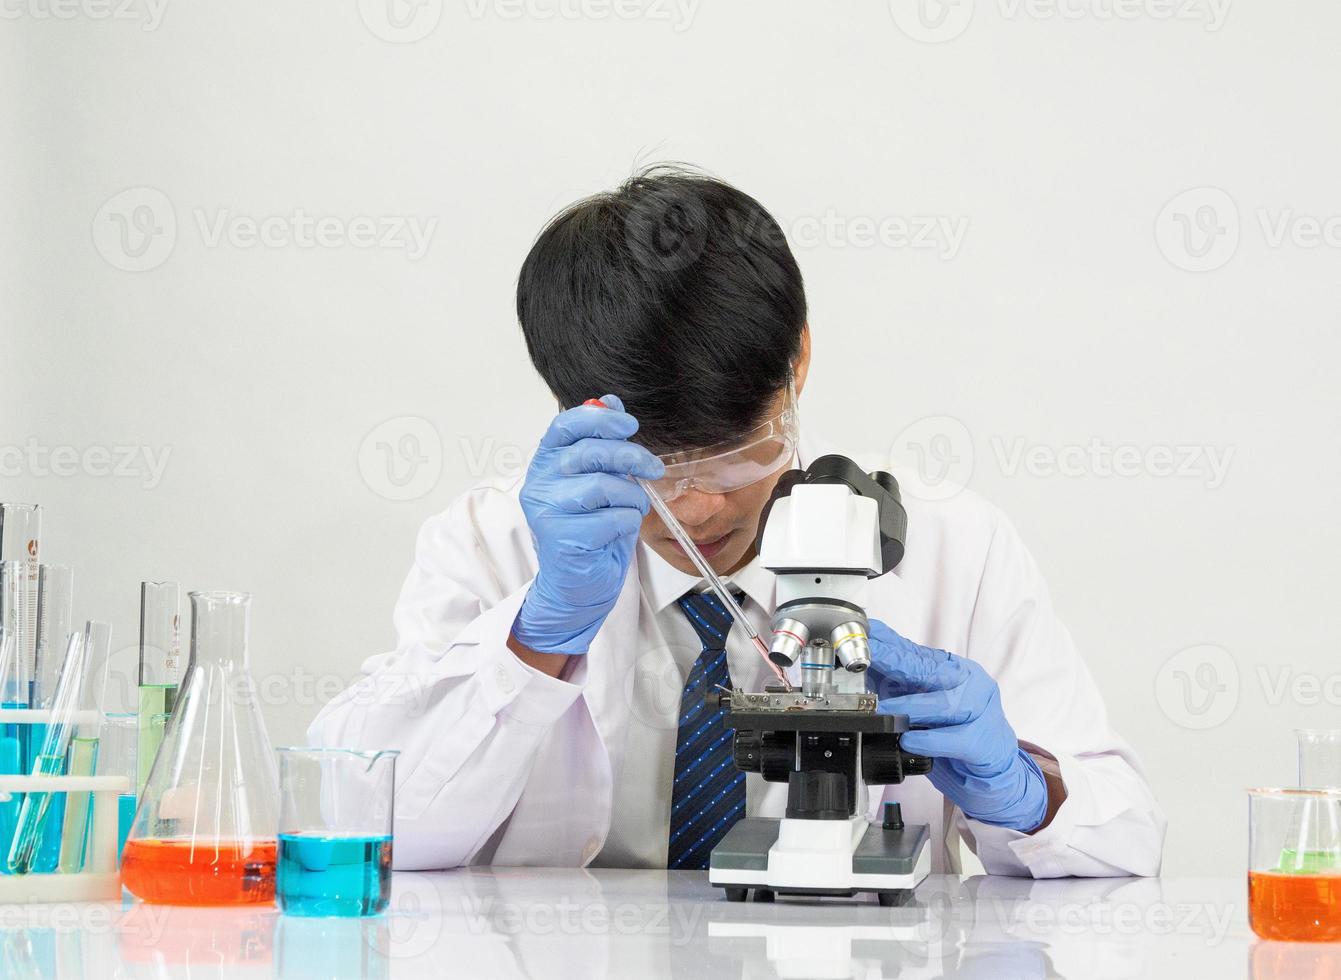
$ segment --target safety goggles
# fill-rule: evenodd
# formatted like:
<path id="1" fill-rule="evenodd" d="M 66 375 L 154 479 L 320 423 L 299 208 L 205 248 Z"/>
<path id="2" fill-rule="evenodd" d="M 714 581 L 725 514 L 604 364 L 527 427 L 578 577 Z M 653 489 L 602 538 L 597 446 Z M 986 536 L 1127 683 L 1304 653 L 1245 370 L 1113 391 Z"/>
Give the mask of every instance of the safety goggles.
<path id="1" fill-rule="evenodd" d="M 794 390 L 789 380 L 784 408 L 781 413 L 758 426 L 740 439 L 695 450 L 659 455 L 665 467 L 664 477 L 649 482 L 663 500 L 670 502 L 692 488 L 711 494 L 724 494 L 749 486 L 776 472 L 792 460 L 798 443 L 798 424 Z"/>

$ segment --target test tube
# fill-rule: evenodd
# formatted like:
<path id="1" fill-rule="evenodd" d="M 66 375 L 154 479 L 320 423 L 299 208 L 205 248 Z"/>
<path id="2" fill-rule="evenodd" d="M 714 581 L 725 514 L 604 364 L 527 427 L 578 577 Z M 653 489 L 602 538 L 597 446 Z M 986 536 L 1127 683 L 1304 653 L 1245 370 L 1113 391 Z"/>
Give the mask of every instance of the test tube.
<path id="1" fill-rule="evenodd" d="M 15 723 L 0 724 L 0 775 L 24 775 L 20 735 L 21 728 L 27 727 Z M 0 793 L 0 849 L 7 851 L 15 831 L 23 795 L 16 793 Z M 0 624 L 0 687 L 4 687 L 14 666 L 16 645 L 13 636 L 6 627 Z M 5 873 L 4 862 L 0 862 L 0 874 Z"/>
<path id="2" fill-rule="evenodd" d="M 31 685 L 30 660 L 23 655 L 21 640 L 29 616 L 29 583 L 25 560 L 0 561 L 0 630 L 3 634 L 0 652 L 0 709 L 26 709 L 30 707 Z M 30 773 L 33 725 L 7 721 L 0 728 L 0 772 L 11 775 L 26 775 Z M 7 850 L 16 832 L 24 794 L 10 793 L 0 804 L 0 847 Z M 0 873 L 5 873 L 4 862 L 0 860 Z"/>
<path id="3" fill-rule="evenodd" d="M 91 776 L 95 774 L 99 755 L 102 713 L 111 649 L 109 623 L 90 621 L 86 627 L 87 667 L 80 689 L 77 709 L 83 719 L 76 724 L 69 748 L 68 774 L 72 776 Z M 88 829 L 92 814 L 93 798 L 89 792 L 67 793 L 59 852 L 59 870 L 64 873 L 77 873 L 83 869 L 87 848 Z"/>
<path id="4" fill-rule="evenodd" d="M 26 679 L 31 682 L 36 633 L 41 514 L 40 506 L 35 504 L 3 503 L 0 507 L 0 562 L 18 561 L 22 564 L 28 583 L 22 594 L 25 603 L 21 623 L 21 629 L 16 639 L 18 653 L 26 668 Z M 24 698 L 25 707 L 31 705 L 31 691 Z"/>
<path id="5" fill-rule="evenodd" d="M 31 771 L 32 775 L 64 775 L 66 756 L 73 733 L 87 662 L 87 631 L 71 635 L 51 711 L 51 721 L 47 726 L 44 740 Z M 30 792 L 25 794 L 19 814 L 18 825 L 9 849 L 6 865 L 10 874 L 24 874 L 33 870 L 39 859 L 43 824 L 52 799 L 50 793 Z"/>
<path id="6" fill-rule="evenodd" d="M 138 741 L 138 714 L 133 712 L 113 712 L 104 714 L 96 770 L 97 775 L 123 776 L 128 778 L 130 788 L 118 797 L 118 858 L 125 844 L 134 816 L 137 798 L 134 789 L 136 784 Z"/>
<path id="7" fill-rule="evenodd" d="M 174 707 L 180 679 L 180 621 L 179 588 L 176 582 L 146 582 L 141 583 L 140 637 L 139 650 L 139 720 L 137 779 L 136 793 L 141 791 L 151 772 L 153 762 L 163 738 L 165 724 Z"/>
<path id="8" fill-rule="evenodd" d="M 32 634 L 31 621 L 36 605 L 29 602 L 32 591 L 26 561 L 6 560 L 0 563 L 0 622 L 11 636 L 14 648 L 4 676 L 0 680 L 4 688 L 0 692 L 0 708 L 25 709 L 31 707 L 32 681 L 32 657 L 25 652 L 24 637 Z"/>
<path id="9" fill-rule="evenodd" d="M 35 665 L 32 708 L 48 708 L 52 700 L 72 626 L 73 570 L 65 565 L 41 564 L 39 571 Z"/>
<path id="10" fill-rule="evenodd" d="M 71 631 L 73 572 L 68 566 L 43 564 L 39 567 L 35 664 L 32 679 L 32 708 L 48 710 L 51 706 Z M 55 794 L 46 811 L 41 830 L 41 845 L 32 870 L 43 873 L 57 870 L 60 863 L 63 827 L 67 815 L 65 794 Z M 24 773 L 31 773 L 45 738 L 48 723 L 26 724 L 27 750 L 24 763 Z"/>

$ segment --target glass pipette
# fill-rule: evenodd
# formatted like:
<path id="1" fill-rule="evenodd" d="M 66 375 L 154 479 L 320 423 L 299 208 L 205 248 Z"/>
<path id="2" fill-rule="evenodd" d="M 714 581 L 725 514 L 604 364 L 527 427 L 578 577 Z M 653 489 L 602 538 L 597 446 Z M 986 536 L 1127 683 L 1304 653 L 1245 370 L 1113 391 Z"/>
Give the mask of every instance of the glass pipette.
<path id="1" fill-rule="evenodd" d="M 769 657 L 769 648 L 747 617 L 731 593 L 715 572 L 692 539 L 650 483 L 643 478 L 635 478 L 646 493 L 652 506 L 700 573 L 731 614 L 734 620 L 743 628 L 758 651 L 784 684 L 788 683 L 780 669 Z"/>
<path id="2" fill-rule="evenodd" d="M 717 575 L 692 539 L 650 483 L 643 478 L 635 478 L 646 493 L 652 506 L 713 591 L 723 603 L 734 619 L 745 631 L 757 650 L 788 692 L 792 689 L 781 669 L 769 658 L 769 648 L 728 589 Z"/>
<path id="3" fill-rule="evenodd" d="M 792 689 L 783 672 L 769 657 L 769 647 L 694 542 L 649 481 L 635 476 L 636 482 L 646 493 L 652 506 L 696 568 L 732 616 L 735 622 L 740 625 L 765 661 L 787 691 Z M 602 401 L 593 397 L 582 404 L 605 408 L 609 407 Z"/>

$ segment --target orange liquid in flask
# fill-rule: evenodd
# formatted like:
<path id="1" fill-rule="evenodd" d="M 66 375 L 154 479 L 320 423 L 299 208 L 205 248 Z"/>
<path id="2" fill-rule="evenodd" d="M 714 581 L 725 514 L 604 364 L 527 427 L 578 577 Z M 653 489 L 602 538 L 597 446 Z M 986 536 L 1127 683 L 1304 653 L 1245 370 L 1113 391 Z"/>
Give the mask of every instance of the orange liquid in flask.
<path id="1" fill-rule="evenodd" d="M 274 902 L 277 849 L 277 840 L 198 842 L 149 838 L 128 841 L 122 856 L 121 874 L 124 886 L 144 902 L 174 905 L 201 906 L 267 904 Z"/>

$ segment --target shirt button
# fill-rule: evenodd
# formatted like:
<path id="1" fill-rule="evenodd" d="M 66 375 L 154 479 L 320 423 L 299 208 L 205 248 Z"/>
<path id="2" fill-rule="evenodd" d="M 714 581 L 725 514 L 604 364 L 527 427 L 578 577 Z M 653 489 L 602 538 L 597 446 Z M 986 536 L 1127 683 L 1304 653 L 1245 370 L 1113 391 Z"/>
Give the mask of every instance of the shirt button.
<path id="1" fill-rule="evenodd" d="M 495 675 L 499 688 L 506 693 L 511 693 L 514 688 L 514 684 L 506 669 L 500 665 L 495 668 Z"/>

